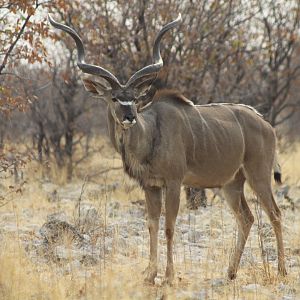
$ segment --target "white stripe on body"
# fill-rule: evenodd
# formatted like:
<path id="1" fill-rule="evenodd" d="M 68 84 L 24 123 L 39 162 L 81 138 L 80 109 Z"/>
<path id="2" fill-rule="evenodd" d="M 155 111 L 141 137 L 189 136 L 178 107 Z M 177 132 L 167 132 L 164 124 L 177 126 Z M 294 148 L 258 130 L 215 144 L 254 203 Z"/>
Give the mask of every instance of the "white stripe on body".
<path id="1" fill-rule="evenodd" d="M 253 107 L 249 105 L 236 103 L 209 103 L 211 104 L 195 105 L 193 106 L 201 106 L 205 107 L 214 106 L 223 106 L 228 105 L 228 106 L 232 105 L 236 105 L 245 107 L 252 110 L 253 111 L 258 115 L 262 117 L 264 116 L 260 113 Z"/>

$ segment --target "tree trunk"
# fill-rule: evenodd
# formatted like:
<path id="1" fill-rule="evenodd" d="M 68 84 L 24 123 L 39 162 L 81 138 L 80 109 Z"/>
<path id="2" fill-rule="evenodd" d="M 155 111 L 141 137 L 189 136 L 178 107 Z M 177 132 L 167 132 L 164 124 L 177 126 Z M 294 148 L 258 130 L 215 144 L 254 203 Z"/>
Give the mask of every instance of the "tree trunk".
<path id="1" fill-rule="evenodd" d="M 67 180 L 70 181 L 72 180 L 73 172 L 73 135 L 74 133 L 72 129 L 70 128 L 69 128 L 66 133 L 65 136 L 65 151 L 67 158 Z"/>

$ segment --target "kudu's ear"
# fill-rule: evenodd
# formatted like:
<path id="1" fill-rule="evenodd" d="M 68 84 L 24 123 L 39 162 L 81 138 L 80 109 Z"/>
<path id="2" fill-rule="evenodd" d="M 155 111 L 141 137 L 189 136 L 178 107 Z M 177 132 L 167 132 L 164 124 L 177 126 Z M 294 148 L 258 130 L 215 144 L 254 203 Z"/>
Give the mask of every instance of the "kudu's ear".
<path id="1" fill-rule="evenodd" d="M 141 112 L 144 107 L 149 103 L 151 102 L 154 95 L 156 91 L 156 87 L 153 84 L 156 78 L 156 74 L 152 74 L 147 76 L 146 76 L 141 79 L 138 84 L 135 85 L 134 90 L 134 94 L 136 101 L 136 105 L 138 113 L 139 112 Z"/>
<path id="2" fill-rule="evenodd" d="M 112 89 L 110 85 L 106 80 L 102 78 L 98 78 L 96 79 L 91 76 L 84 76 L 82 79 L 82 81 L 86 90 L 91 93 L 99 95 L 99 96 L 104 98 L 111 95 L 111 91 Z"/>
<path id="3" fill-rule="evenodd" d="M 139 100 L 139 98 L 144 97 L 147 95 L 151 88 L 152 83 L 154 82 L 157 76 L 157 74 L 150 74 L 146 76 L 145 76 L 139 80 L 139 82 L 134 85 L 134 95 L 137 100 L 138 102 Z"/>
<path id="4" fill-rule="evenodd" d="M 160 72 L 157 78 L 154 78 L 154 80 L 149 78 L 149 81 L 141 82 L 141 85 L 137 88 L 139 88 L 140 94 L 136 101 L 137 103 L 137 108 L 138 112 L 142 111 L 144 107 L 152 101 L 157 91 L 164 88 L 163 76 L 161 72 Z"/>

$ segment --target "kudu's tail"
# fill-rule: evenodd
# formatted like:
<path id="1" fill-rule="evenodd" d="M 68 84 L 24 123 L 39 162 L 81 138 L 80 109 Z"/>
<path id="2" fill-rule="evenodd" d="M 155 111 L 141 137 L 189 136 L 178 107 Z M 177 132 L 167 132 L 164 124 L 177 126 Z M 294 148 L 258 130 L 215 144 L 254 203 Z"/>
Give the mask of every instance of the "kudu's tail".
<path id="1" fill-rule="evenodd" d="M 275 153 L 273 166 L 274 174 L 274 179 L 276 183 L 281 184 L 282 182 L 281 177 L 282 173 L 281 171 L 281 167 L 278 161 L 277 153 Z"/>

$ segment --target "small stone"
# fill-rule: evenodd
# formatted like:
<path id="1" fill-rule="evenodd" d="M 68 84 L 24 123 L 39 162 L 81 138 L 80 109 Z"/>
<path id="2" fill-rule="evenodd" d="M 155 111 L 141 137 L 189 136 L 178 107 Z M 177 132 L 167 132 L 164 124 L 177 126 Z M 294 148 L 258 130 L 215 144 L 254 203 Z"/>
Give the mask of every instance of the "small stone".
<path id="1" fill-rule="evenodd" d="M 262 287 L 258 284 L 252 283 L 254 284 L 247 284 L 249 285 L 242 286 L 242 289 L 246 291 L 255 291 L 261 289 Z"/>
<path id="2" fill-rule="evenodd" d="M 85 243 L 88 244 L 91 242 L 91 237 L 89 235 L 85 234 L 82 235 L 82 236 L 84 240 Z"/>
<path id="3" fill-rule="evenodd" d="M 47 222 L 54 221 L 66 222 L 67 220 L 67 218 L 65 212 L 56 212 L 58 213 L 53 213 L 48 215 L 47 218 Z"/>
<path id="4" fill-rule="evenodd" d="M 66 247 L 62 245 L 59 245 L 55 247 L 53 252 L 57 259 L 58 258 L 60 260 L 68 260 L 70 258 L 71 254 L 71 250 L 66 248 Z"/>
<path id="5" fill-rule="evenodd" d="M 222 278 L 216 278 L 218 279 L 213 279 L 211 282 L 211 286 L 214 287 L 219 287 L 223 286 L 227 284 L 227 280 L 226 280 Z"/>
<path id="6" fill-rule="evenodd" d="M 284 292 L 289 294 L 293 294 L 297 292 L 296 291 L 295 288 L 291 287 L 287 285 L 282 282 L 280 282 L 277 287 L 279 291 Z"/>
<path id="7" fill-rule="evenodd" d="M 113 238 L 111 237 L 105 237 L 104 246 L 105 247 L 101 246 L 102 247 L 104 248 L 104 251 L 106 254 L 112 251 L 113 243 Z"/>
<path id="8" fill-rule="evenodd" d="M 297 298 L 295 296 L 291 295 L 284 295 L 282 298 L 282 300 L 294 300 Z"/>
<path id="9" fill-rule="evenodd" d="M 280 282 L 278 286 L 278 290 L 283 291 L 286 289 L 286 285 L 284 283 Z"/>
<path id="10" fill-rule="evenodd" d="M 162 286 L 163 282 L 163 279 L 160 277 L 156 277 L 154 280 L 156 286 Z"/>

